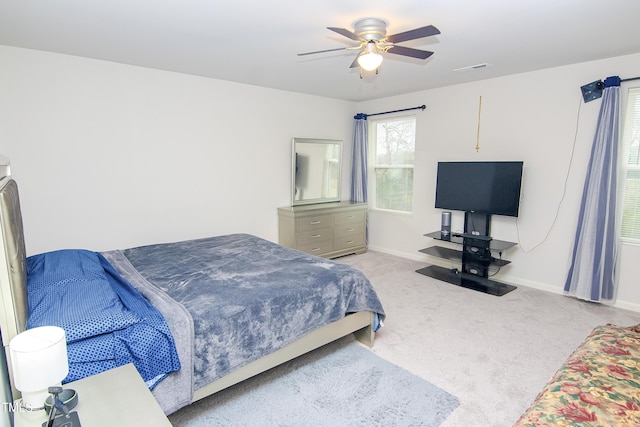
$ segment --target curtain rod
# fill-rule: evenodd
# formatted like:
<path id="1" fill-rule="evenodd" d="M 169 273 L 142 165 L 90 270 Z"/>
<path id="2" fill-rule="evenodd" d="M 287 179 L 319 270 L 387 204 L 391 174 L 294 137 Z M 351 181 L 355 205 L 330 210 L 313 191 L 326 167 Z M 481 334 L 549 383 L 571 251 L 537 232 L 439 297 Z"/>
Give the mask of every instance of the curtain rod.
<path id="1" fill-rule="evenodd" d="M 602 80 L 598 80 L 582 86 L 581 87 L 582 96 L 585 103 L 601 98 L 605 85 L 605 84 Z M 640 80 L 640 77 L 631 77 L 633 78 L 620 79 L 619 81 L 620 83 L 629 81 Z M 612 77 L 620 78 L 616 76 L 612 76 Z"/>
<path id="2" fill-rule="evenodd" d="M 421 106 L 409 108 L 390 111 L 371 114 L 359 113 L 353 118 L 358 119 L 366 118 L 372 116 L 382 115 L 387 114 L 401 112 L 420 109 L 425 110 L 426 109 L 426 105 L 421 105 Z"/>

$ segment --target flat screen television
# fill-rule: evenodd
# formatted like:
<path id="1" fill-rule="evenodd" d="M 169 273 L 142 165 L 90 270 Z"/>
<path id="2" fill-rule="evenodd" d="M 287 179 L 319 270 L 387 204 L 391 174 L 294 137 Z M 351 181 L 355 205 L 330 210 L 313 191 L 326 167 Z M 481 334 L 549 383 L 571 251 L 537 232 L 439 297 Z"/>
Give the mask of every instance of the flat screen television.
<path id="1" fill-rule="evenodd" d="M 469 212 L 518 217 L 523 165 L 522 161 L 473 161 L 469 162 L 438 162 L 435 204 L 436 208 Z"/>

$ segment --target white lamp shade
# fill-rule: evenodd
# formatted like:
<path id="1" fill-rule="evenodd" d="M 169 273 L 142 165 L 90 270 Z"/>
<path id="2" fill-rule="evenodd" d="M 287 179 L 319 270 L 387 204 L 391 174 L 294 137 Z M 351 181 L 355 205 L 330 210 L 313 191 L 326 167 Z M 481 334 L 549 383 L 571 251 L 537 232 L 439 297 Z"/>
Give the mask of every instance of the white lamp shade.
<path id="1" fill-rule="evenodd" d="M 54 326 L 44 326 L 27 330 L 14 337 L 9 344 L 14 384 L 15 388 L 22 392 L 23 406 L 35 409 L 42 407 L 47 396 L 48 387 L 60 384 L 68 373 L 68 363 L 65 331 L 61 328 Z"/>
<path id="2" fill-rule="evenodd" d="M 381 64 L 384 58 L 380 54 L 376 53 L 364 53 L 358 57 L 358 63 L 361 68 L 367 71 L 372 71 L 377 69 Z"/>

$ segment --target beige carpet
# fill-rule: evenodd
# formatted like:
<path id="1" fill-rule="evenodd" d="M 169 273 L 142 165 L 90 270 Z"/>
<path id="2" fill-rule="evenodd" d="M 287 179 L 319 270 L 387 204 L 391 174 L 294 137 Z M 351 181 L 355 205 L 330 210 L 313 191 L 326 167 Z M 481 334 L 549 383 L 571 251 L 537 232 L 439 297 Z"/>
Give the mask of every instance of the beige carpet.
<path id="1" fill-rule="evenodd" d="M 442 427 L 463 426 L 511 426 L 564 361 L 596 325 L 611 323 L 625 326 L 640 323 L 640 314 L 520 286 L 514 291 L 501 298 L 458 287 L 415 273 L 416 269 L 424 267 L 424 263 L 370 251 L 364 254 L 346 257 L 337 260 L 357 267 L 369 277 L 380 297 L 387 313 L 386 325 L 378 334 L 373 351 L 380 356 L 427 380 L 457 397 L 461 405 L 443 422 Z"/>

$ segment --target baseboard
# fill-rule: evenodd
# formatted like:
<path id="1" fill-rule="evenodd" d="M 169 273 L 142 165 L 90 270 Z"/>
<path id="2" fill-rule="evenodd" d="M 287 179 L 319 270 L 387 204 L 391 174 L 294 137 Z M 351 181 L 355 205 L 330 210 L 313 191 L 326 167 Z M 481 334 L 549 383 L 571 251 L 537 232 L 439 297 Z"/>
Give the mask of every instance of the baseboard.
<path id="1" fill-rule="evenodd" d="M 617 301 L 613 304 L 610 304 L 614 307 L 623 309 L 636 312 L 640 312 L 640 304 L 636 303 L 633 303 L 625 301 Z"/>
<path id="2" fill-rule="evenodd" d="M 523 286 L 548 292 L 561 295 L 565 294 L 563 289 L 550 284 L 534 281 L 510 275 L 501 274 L 497 274 L 494 279 L 510 284 L 518 286 Z M 430 256 L 417 252 L 414 254 L 398 251 L 390 250 L 386 248 L 377 247 L 369 245 L 368 249 L 374 251 L 400 257 L 403 258 L 440 266 L 447 267 L 451 265 L 450 261 L 445 260 Z M 632 302 L 620 300 L 616 300 L 612 302 L 603 301 L 602 304 L 622 309 L 640 313 L 640 304 Z"/>
<path id="3" fill-rule="evenodd" d="M 368 245 L 368 250 L 387 254 L 396 256 L 407 259 L 424 262 L 426 257 L 426 256 L 416 251 L 415 255 L 404 252 L 390 250 L 386 248 L 376 247 L 377 246 Z"/>
<path id="4" fill-rule="evenodd" d="M 496 279 L 509 283 L 519 285 L 561 295 L 566 295 L 563 288 L 556 287 L 543 283 L 528 280 L 516 277 L 505 275 L 502 276 L 498 275 Z M 640 304 L 632 302 L 617 299 L 612 302 L 604 300 L 599 303 L 617 308 L 636 312 L 640 312 Z"/>
<path id="5" fill-rule="evenodd" d="M 510 275 L 504 274 L 499 274 L 494 277 L 498 280 L 508 283 L 520 286 L 523 286 L 544 291 L 560 295 L 564 294 L 562 289 L 552 285 L 544 283 L 521 278 Z"/>

